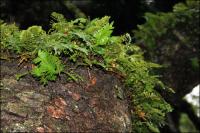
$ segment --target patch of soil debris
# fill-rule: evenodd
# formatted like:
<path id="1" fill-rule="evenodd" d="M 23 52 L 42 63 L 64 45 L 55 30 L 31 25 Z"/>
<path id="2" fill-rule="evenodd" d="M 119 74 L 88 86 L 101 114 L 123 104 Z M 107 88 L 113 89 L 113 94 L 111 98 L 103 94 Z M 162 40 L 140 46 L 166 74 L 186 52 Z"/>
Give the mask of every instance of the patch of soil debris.
<path id="1" fill-rule="evenodd" d="M 126 99 L 123 96 L 123 87 L 121 82 L 115 75 L 107 73 L 98 68 L 77 67 L 74 71 L 82 77 L 82 81 L 75 82 L 67 80 L 67 76 L 62 73 L 55 82 L 50 82 L 45 86 L 41 85 L 38 81 L 29 74 L 17 81 L 15 75 L 21 73 L 31 70 L 31 63 L 25 63 L 19 65 L 19 61 L 15 59 L 8 60 L 0 60 L 1 66 L 0 80 L 1 104 L 1 131 L 6 132 L 79 132 L 131 132 L 131 120 Z"/>

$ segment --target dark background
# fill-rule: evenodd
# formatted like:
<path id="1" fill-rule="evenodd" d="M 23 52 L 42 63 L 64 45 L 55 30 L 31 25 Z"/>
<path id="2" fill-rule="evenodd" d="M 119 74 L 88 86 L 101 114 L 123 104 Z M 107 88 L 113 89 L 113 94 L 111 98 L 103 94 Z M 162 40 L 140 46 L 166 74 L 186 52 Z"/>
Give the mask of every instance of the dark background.
<path id="1" fill-rule="evenodd" d="M 73 9 L 69 9 L 68 1 L 78 8 L 84 13 L 86 17 L 88 17 L 92 19 L 97 17 L 101 17 L 106 15 L 111 16 L 111 21 L 116 22 L 114 23 L 115 29 L 114 34 L 121 34 L 126 32 L 130 32 L 132 30 L 136 28 L 137 24 L 141 24 L 144 23 L 143 16 L 145 12 L 153 12 L 162 11 L 166 12 L 171 11 L 174 4 L 180 2 L 184 2 L 184 0 L 154 0 L 149 5 L 147 1 L 152 1 L 150 0 L 31 0 L 1 0 L 0 6 L 1 10 L 1 14 L 0 18 L 8 22 L 16 22 L 22 29 L 26 29 L 28 27 L 32 25 L 42 25 L 46 31 L 49 27 L 50 14 L 55 11 L 64 14 L 66 18 L 71 19 L 75 19 L 76 15 Z"/>

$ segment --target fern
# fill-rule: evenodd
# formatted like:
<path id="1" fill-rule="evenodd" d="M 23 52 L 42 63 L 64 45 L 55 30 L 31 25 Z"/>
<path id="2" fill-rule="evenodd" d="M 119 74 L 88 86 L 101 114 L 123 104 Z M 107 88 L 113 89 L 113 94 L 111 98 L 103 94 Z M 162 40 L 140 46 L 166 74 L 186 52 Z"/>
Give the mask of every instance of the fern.
<path id="1" fill-rule="evenodd" d="M 59 74 L 63 71 L 64 67 L 61 63 L 61 62 L 58 57 L 52 55 L 45 51 L 40 51 L 42 50 L 38 51 L 38 57 L 32 61 L 36 64 L 38 65 L 32 70 L 32 72 L 33 76 L 41 78 L 40 79 L 41 83 L 43 83 L 45 85 L 49 81 L 55 80 L 57 76 L 57 74 Z"/>

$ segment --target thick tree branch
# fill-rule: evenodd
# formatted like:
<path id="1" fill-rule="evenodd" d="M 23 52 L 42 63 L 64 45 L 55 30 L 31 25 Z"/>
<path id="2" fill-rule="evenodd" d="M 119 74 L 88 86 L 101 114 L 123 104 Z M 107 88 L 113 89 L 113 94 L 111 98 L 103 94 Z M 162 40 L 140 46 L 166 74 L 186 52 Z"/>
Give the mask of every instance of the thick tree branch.
<path id="1" fill-rule="evenodd" d="M 180 107 L 179 107 L 181 111 L 187 114 L 190 119 L 193 123 L 196 128 L 196 129 L 200 130 L 200 126 L 199 128 L 200 122 L 200 118 L 198 117 L 197 116 L 193 109 L 193 106 L 192 108 L 191 104 L 184 100 L 181 100 L 180 103 Z"/>

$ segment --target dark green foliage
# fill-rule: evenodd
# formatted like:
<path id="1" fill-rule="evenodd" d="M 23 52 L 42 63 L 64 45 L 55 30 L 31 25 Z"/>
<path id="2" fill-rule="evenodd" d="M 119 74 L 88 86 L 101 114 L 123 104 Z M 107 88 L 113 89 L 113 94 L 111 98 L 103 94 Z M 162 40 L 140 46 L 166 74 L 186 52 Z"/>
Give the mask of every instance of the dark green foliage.
<path id="1" fill-rule="evenodd" d="M 200 51 L 199 47 L 200 25 L 199 27 L 200 20 L 199 16 L 200 12 L 199 8 L 200 2 L 192 0 L 187 0 L 185 4 L 181 3 L 174 5 L 173 12 L 165 13 L 156 13 L 158 14 L 146 13 L 145 17 L 147 21 L 145 24 L 138 26 L 138 30 L 134 31 L 136 40 L 136 43 L 146 49 L 145 54 L 148 59 L 153 61 L 159 63 L 168 68 L 164 71 L 162 75 L 166 73 L 165 78 L 167 77 L 167 84 L 171 84 L 171 86 L 175 86 L 174 90 L 175 89 L 180 89 L 180 92 L 184 92 L 184 94 L 179 96 L 183 96 L 187 93 L 182 90 L 182 88 L 188 88 L 189 81 L 195 81 L 191 83 L 193 86 L 198 83 L 199 63 L 199 55 Z M 176 81 L 177 85 L 175 85 L 174 79 L 178 80 Z M 169 73 L 171 72 L 177 72 L 175 73 Z"/>
<path id="2" fill-rule="evenodd" d="M 6 24 L 1 21 L 1 28 L 0 32 L 1 36 L 0 35 L 1 39 L 1 48 L 4 48 L 17 51 L 17 52 L 20 51 L 19 42 L 19 28 L 15 26 L 17 25 L 13 24 L 9 24 L 11 25 Z"/>
<path id="3" fill-rule="evenodd" d="M 20 35 L 19 36 L 20 40 L 20 44 L 23 46 L 20 47 L 21 49 L 20 53 L 21 52 L 27 51 L 30 52 L 34 52 L 39 50 L 40 49 L 45 48 L 44 46 L 47 40 L 45 39 L 47 39 L 45 31 L 43 31 L 41 26 L 32 26 L 30 27 L 26 30 L 21 31 Z"/>
<path id="4" fill-rule="evenodd" d="M 196 46 L 199 40 L 198 39 L 199 34 L 200 36 L 199 27 L 199 5 L 200 5 L 199 1 L 189 0 L 187 0 L 186 4 L 180 3 L 175 5 L 173 9 L 173 12 L 165 13 L 160 12 L 155 14 L 151 13 L 146 13 L 145 15 L 146 23 L 142 25 L 138 25 L 138 30 L 134 31 L 137 42 L 144 45 L 150 52 L 156 50 L 156 49 L 161 41 L 166 40 L 168 40 L 164 42 L 168 44 L 171 43 L 176 43 L 173 41 L 178 41 L 190 49 L 191 48 Z M 172 36 L 168 37 L 170 36 L 168 35 L 174 35 Z M 159 40 L 162 39 L 164 40 Z"/>
<path id="5" fill-rule="evenodd" d="M 166 95 L 164 91 L 161 93 L 173 106 L 177 108 L 177 111 L 172 114 L 180 113 L 180 111 L 184 111 L 185 106 L 183 106 L 179 103 L 175 103 L 179 101 L 196 86 L 199 82 L 199 55 L 200 51 L 199 47 L 200 25 L 199 27 L 200 21 L 199 14 L 200 1 L 196 0 L 187 0 L 186 3 L 180 3 L 175 5 L 172 12 L 165 13 L 159 12 L 154 14 L 150 13 L 145 14 L 146 23 L 138 26 L 138 30 L 134 31 L 136 42 L 137 44 L 145 49 L 145 58 L 154 62 L 162 64 L 165 67 L 158 72 L 163 76 L 162 78 L 165 84 L 173 88 L 176 93 L 172 96 Z M 156 115 L 152 118 L 156 118 L 152 121 L 160 119 L 158 116 L 162 116 L 161 114 L 152 108 L 149 108 L 150 111 L 152 109 L 158 113 L 153 114 L 151 115 Z M 157 108 L 165 108 L 161 102 Z M 176 116 L 173 120 L 177 121 Z M 153 104 L 149 104 L 146 106 L 153 105 Z M 144 107 L 146 104 L 141 105 Z M 157 93 L 153 93 L 154 95 Z M 147 102 L 151 102 L 150 100 Z"/>
<path id="6" fill-rule="evenodd" d="M 156 41 L 155 39 L 166 33 L 169 27 L 174 27 L 176 19 L 174 17 L 172 13 L 157 13 L 159 14 L 146 13 L 145 16 L 145 18 L 147 22 L 143 25 L 138 25 L 138 29 L 139 30 L 135 31 L 135 37 L 143 43 L 148 46 L 149 49 L 152 49 L 156 47 Z"/>
<path id="7" fill-rule="evenodd" d="M 164 117 L 167 112 L 171 111 L 171 107 L 166 103 L 155 89 L 155 85 L 164 86 L 158 79 L 157 76 L 152 76 L 151 73 L 153 68 L 159 68 L 160 66 L 156 64 L 144 61 L 143 58 L 142 53 L 139 47 L 131 44 L 131 39 L 129 33 L 121 36 L 112 36 L 113 28 L 113 23 L 109 23 L 109 18 L 108 16 L 90 21 L 86 19 L 80 18 L 73 21 L 67 21 L 61 14 L 53 13 L 52 29 L 47 34 L 38 26 L 33 26 L 24 31 L 20 31 L 12 25 L 8 25 L 2 24 L 1 27 L 3 36 L 2 37 L 3 40 L 1 44 L 4 49 L 10 49 L 20 54 L 27 51 L 33 59 L 36 55 L 38 57 L 32 60 L 36 65 L 31 74 L 39 79 L 44 85 L 50 80 L 55 80 L 58 74 L 62 72 L 66 73 L 66 74 L 75 81 L 78 77 L 64 69 L 62 61 L 58 57 L 66 58 L 70 61 L 75 62 L 79 65 L 85 65 L 91 67 L 95 64 L 105 70 L 114 72 L 122 76 L 128 92 L 131 92 L 131 99 L 133 114 L 133 131 L 140 132 L 153 130 L 156 131 L 158 126 L 164 124 Z M 6 31 L 7 28 L 11 28 L 14 27 L 14 32 Z M 17 38 L 16 44 L 10 43 Z M 9 33 L 9 37 L 7 36 L 7 32 Z"/>

